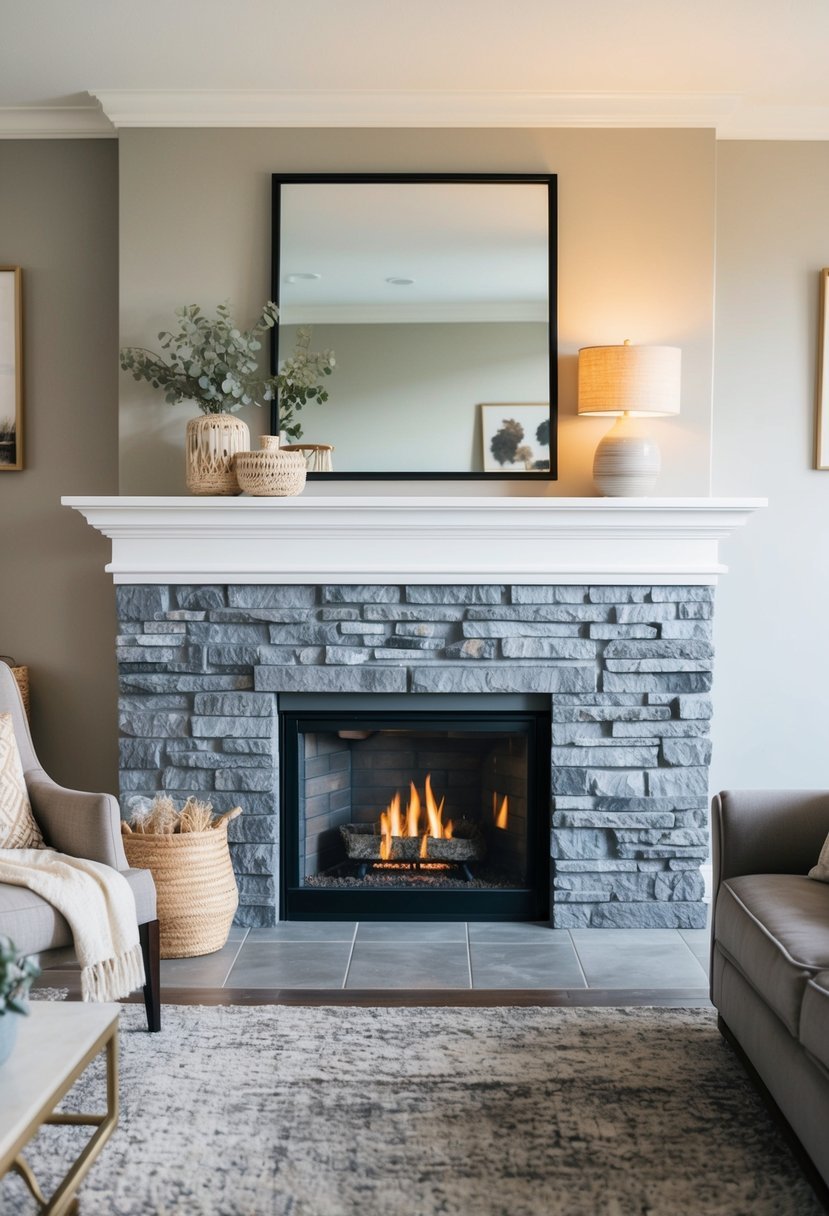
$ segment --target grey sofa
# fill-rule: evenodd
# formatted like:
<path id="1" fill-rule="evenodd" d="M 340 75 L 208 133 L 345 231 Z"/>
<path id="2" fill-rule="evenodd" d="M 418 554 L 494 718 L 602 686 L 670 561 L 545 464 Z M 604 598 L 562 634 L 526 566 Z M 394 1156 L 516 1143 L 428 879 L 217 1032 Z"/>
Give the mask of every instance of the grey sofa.
<path id="1" fill-rule="evenodd" d="M 829 1187 L 829 884 L 807 878 L 829 833 L 829 793 L 804 791 L 732 791 L 719 794 L 713 801 L 714 902 L 712 935 L 711 996 L 725 1034 L 735 1040 L 778 1106 L 824 1183 Z"/>
<path id="2" fill-rule="evenodd" d="M 33 813 L 48 845 L 63 853 L 104 863 L 124 873 L 134 895 L 146 977 L 144 996 L 149 1030 L 160 1031 L 159 940 L 155 886 L 149 870 L 129 869 L 121 839 L 119 805 L 112 795 L 81 792 L 63 788 L 50 779 L 37 760 L 18 687 L 9 667 L 0 661 L 0 712 L 10 712 Z M 66 920 L 50 904 L 26 888 L 0 883 L 0 933 L 9 936 L 22 954 L 39 956 L 44 969 L 72 948 L 72 935 Z"/>

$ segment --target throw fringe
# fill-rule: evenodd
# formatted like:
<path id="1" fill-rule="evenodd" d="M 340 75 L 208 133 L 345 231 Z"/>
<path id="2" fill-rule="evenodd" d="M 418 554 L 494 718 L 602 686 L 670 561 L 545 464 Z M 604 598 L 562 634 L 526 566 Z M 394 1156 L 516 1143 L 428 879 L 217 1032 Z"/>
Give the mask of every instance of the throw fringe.
<path id="1" fill-rule="evenodd" d="M 107 1002 L 119 1000 L 145 984 L 145 974 L 140 943 L 119 957 L 105 960 L 96 964 L 84 967 L 81 972 L 82 996 L 83 1001 Z"/>

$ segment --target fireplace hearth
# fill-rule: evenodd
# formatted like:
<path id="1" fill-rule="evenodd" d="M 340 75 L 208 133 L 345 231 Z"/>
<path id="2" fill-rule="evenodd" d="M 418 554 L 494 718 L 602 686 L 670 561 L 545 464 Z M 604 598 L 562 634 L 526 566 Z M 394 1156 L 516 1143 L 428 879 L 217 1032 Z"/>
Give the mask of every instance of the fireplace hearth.
<path id="1" fill-rule="evenodd" d="M 337 697 L 322 697 L 320 712 L 286 712 L 281 715 L 282 916 L 286 918 L 476 918 L 539 919 L 548 916 L 549 863 L 544 864 L 544 818 L 538 811 L 549 804 L 550 713 L 481 709 L 487 697 L 463 698 L 478 708 L 437 712 L 433 705 L 418 710 L 418 697 L 400 698 L 406 708 L 354 709 L 354 698 L 341 698 L 351 707 L 336 709 Z"/>

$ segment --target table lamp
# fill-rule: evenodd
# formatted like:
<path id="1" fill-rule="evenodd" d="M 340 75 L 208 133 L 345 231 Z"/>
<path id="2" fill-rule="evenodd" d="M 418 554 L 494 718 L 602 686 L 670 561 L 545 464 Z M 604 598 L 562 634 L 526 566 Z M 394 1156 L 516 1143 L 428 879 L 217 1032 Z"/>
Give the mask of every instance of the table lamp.
<path id="1" fill-rule="evenodd" d="M 658 445 L 638 421 L 640 417 L 678 414 L 680 407 L 681 351 L 678 347 L 633 345 L 626 340 L 623 345 L 587 347 L 579 351 L 578 378 L 578 414 L 583 415 L 619 415 L 618 420 L 600 442 L 595 453 L 593 469 L 594 482 L 599 493 L 606 496 L 647 496 L 653 489 L 662 464 Z"/>

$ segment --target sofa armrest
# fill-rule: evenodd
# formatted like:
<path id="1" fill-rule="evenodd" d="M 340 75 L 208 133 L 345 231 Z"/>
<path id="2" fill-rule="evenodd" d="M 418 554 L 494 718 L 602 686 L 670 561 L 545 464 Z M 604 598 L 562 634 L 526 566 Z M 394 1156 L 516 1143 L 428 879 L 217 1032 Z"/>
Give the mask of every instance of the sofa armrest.
<path id="1" fill-rule="evenodd" d="M 26 783 L 34 815 L 44 835 L 46 843 L 60 852 L 106 864 L 118 870 L 126 870 L 128 866 L 121 838 L 119 804 L 113 796 L 105 793 L 90 793 L 67 789 L 58 785 L 41 768 L 26 771 Z"/>
<path id="2" fill-rule="evenodd" d="M 713 799 L 711 821 L 715 893 L 724 879 L 751 873 L 781 873 L 806 874 L 817 862 L 820 851 L 829 831 L 829 791 L 785 790 L 740 790 L 722 792 Z"/>

